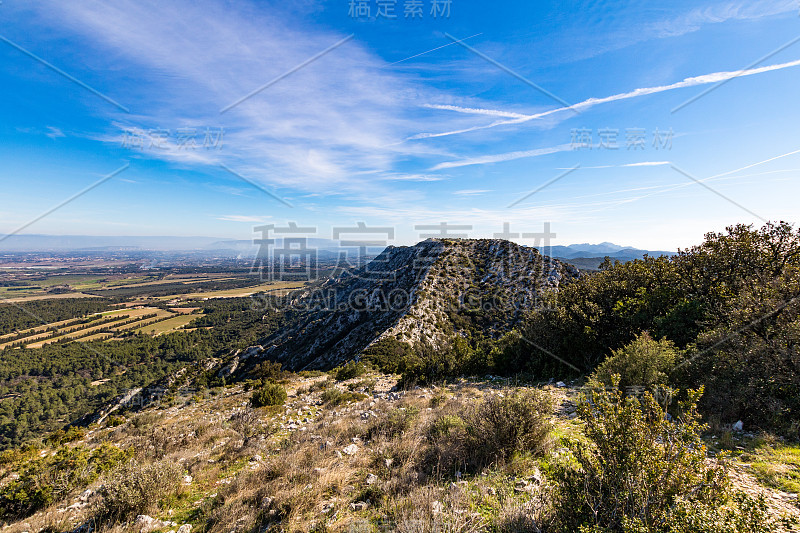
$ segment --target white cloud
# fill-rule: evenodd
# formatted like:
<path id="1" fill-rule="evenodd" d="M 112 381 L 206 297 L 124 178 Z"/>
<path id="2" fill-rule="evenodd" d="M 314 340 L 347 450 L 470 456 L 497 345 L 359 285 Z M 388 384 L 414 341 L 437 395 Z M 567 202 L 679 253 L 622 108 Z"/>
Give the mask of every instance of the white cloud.
<path id="1" fill-rule="evenodd" d="M 458 112 L 509 118 L 527 118 L 527 115 L 512 112 L 493 110 L 494 109 L 467 108 L 451 105 L 427 104 L 423 106 L 432 109 L 457 111 Z"/>
<path id="2" fill-rule="evenodd" d="M 505 153 L 466 158 L 460 160 L 440 163 L 434 166 L 431 170 L 436 170 L 482 164 L 494 163 L 508 161 L 522 158 L 537 157 L 554 153 L 572 150 L 572 146 L 568 144 L 564 144 L 555 147 Z"/>
<path id="3" fill-rule="evenodd" d="M 387 181 L 398 181 L 423 182 L 442 181 L 448 179 L 447 176 L 424 174 L 387 174 L 389 175 L 380 176 L 379 179 Z"/>
<path id="4" fill-rule="evenodd" d="M 413 115 L 418 114 L 420 99 L 428 101 L 439 98 L 435 92 L 405 76 L 384 68 L 387 63 L 354 38 L 221 115 L 220 110 L 341 40 L 346 35 L 305 25 L 279 9 L 264 10 L 245 5 L 235 7 L 207 2 L 124 0 L 111 3 L 43 2 L 28 6 L 57 32 L 64 32 L 98 51 L 89 67 L 117 72 L 122 64 L 136 74 L 136 84 L 111 90 L 111 96 L 132 110 L 129 115 L 112 108 L 106 112 L 115 126 L 98 140 L 119 145 L 124 127 L 163 129 L 225 127 L 223 150 L 178 150 L 172 137 L 164 150 L 143 150 L 135 156 L 162 159 L 182 164 L 218 166 L 222 162 L 259 183 L 305 191 L 371 194 L 383 192 L 391 179 L 373 179 L 366 171 L 397 174 L 396 164 L 416 156 L 442 156 L 441 150 L 399 142 L 419 127 Z M 458 122 L 448 118 L 443 125 Z"/>
<path id="5" fill-rule="evenodd" d="M 798 7 L 796 0 L 780 0 L 776 1 L 745 2 L 747 3 L 733 2 L 696 8 L 681 16 L 665 21 L 650 24 L 648 30 L 660 37 L 674 37 L 697 31 L 707 24 L 716 24 L 734 20 L 755 20 L 788 12 L 797 11 Z"/>
<path id="6" fill-rule="evenodd" d="M 56 127 L 52 126 L 47 126 L 48 133 L 47 131 L 45 134 L 46 136 L 52 139 L 58 138 L 61 137 L 65 137 L 65 135 L 62 131 L 62 130 Z"/>
<path id="7" fill-rule="evenodd" d="M 684 88 L 721 82 L 740 77 L 744 77 L 793 67 L 800 66 L 800 60 L 737 71 L 726 71 L 686 78 L 681 81 L 667 85 L 659 86 L 638 88 L 631 91 L 604 97 L 591 97 L 570 107 L 560 107 L 543 112 L 529 115 L 525 115 L 507 120 L 499 120 L 488 124 L 439 133 L 420 133 L 408 138 L 411 139 L 421 139 L 447 136 L 491 128 L 502 125 L 518 124 L 541 118 L 558 113 L 580 111 L 597 105 Z M 455 106 L 443 106 L 439 108 L 461 113 L 472 114 L 490 114 L 488 110 L 479 110 Z M 494 110 L 494 116 L 502 116 L 503 111 Z"/>
<path id="8" fill-rule="evenodd" d="M 237 222 L 260 223 L 267 222 L 271 217 L 258 216 L 242 215 L 224 215 L 216 217 L 217 220 Z"/>
<path id="9" fill-rule="evenodd" d="M 466 189 L 462 190 L 453 191 L 455 195 L 468 196 L 479 195 L 487 193 L 492 192 L 492 190 L 480 189 Z"/>
<path id="10" fill-rule="evenodd" d="M 659 166 L 670 165 L 670 161 L 647 161 L 643 162 L 631 163 L 620 165 L 622 167 L 638 167 Z"/>

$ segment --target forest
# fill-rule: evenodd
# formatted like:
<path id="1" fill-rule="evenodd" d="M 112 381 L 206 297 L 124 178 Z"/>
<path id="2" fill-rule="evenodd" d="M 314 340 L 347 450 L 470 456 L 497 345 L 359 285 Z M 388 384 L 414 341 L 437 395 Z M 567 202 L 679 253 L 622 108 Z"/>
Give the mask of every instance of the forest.
<path id="1" fill-rule="evenodd" d="M 674 346 L 679 357 L 663 371 L 665 384 L 685 389 L 704 385 L 707 391 L 699 403 L 706 416 L 776 431 L 798 437 L 800 412 L 800 231 L 781 221 L 756 228 L 746 225 L 730 226 L 723 232 L 706 234 L 704 242 L 669 257 L 648 257 L 623 263 L 606 260 L 598 273 L 587 275 L 553 293 L 515 330 L 496 341 L 477 334 L 454 337 L 448 347 L 410 346 L 392 338 L 367 348 L 364 358 L 389 371 L 403 372 L 406 382 L 433 381 L 456 375 L 522 375 L 541 380 L 589 375 L 615 351 L 623 349 L 645 334 Z"/>
<path id="2" fill-rule="evenodd" d="M 243 348 L 272 332 L 280 323 L 280 312 L 254 309 L 249 298 L 232 298 L 204 302 L 204 313 L 198 317 L 199 330 L 181 331 L 161 336 L 138 334 L 119 341 L 69 342 L 32 349 L 8 347 L 0 352 L 0 450 L 65 426 L 98 409 L 130 389 L 156 382 L 183 367 L 210 357 L 226 355 L 237 348 Z M 28 303 L 27 307 L 55 318 L 71 318 L 88 310 L 101 309 L 100 302 L 82 300 L 54 300 Z M 18 317 L 12 311 L 7 316 Z"/>

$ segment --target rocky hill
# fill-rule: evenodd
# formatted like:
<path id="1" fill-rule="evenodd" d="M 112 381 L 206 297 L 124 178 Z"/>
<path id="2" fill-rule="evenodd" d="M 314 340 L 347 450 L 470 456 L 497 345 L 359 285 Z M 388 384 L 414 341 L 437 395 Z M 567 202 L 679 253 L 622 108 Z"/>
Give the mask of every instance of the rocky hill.
<path id="1" fill-rule="evenodd" d="M 495 337 L 511 330 L 524 313 L 538 306 L 543 294 L 577 278 L 580 274 L 576 268 L 559 260 L 541 255 L 536 249 L 497 239 L 464 240 L 450 239 L 430 239 L 409 247 L 388 247 L 381 255 L 361 269 L 342 271 L 319 286 L 306 291 L 293 301 L 294 324 L 262 342 L 266 349 L 260 356 L 282 363 L 288 369 L 327 369 L 351 359 L 371 344 L 387 336 L 412 344 L 424 343 L 436 346 L 457 334 L 476 332 Z"/>

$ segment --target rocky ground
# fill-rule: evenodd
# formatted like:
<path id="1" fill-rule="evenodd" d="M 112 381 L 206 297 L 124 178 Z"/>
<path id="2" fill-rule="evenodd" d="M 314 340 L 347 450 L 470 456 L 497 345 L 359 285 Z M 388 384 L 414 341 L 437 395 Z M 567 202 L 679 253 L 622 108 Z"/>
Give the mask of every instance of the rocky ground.
<path id="1" fill-rule="evenodd" d="M 421 474 L 419 454 L 425 445 L 421 428 L 434 417 L 456 412 L 489 395 L 508 394 L 517 384 L 489 376 L 479 381 L 460 380 L 449 384 L 398 392 L 396 377 L 372 374 L 337 383 L 326 374 L 292 378 L 285 384 L 289 396 L 284 406 L 252 410 L 249 406 L 250 393 L 240 385 L 223 388 L 216 395 L 176 397 L 137 413 L 127 413 L 123 423 L 114 427 L 93 427 L 82 439 L 68 445 L 95 448 L 106 442 L 123 449 L 133 449 L 134 457 L 144 461 L 166 460 L 181 465 L 185 471 L 181 491 L 163 507 L 112 528 L 117 531 L 188 533 L 192 531 L 248 532 L 258 523 L 281 523 L 282 531 L 372 531 L 371 526 L 384 520 L 395 531 L 428 531 L 443 523 L 456 525 L 459 531 L 483 531 L 490 524 L 517 519 L 514 513 L 535 514 L 547 483 L 533 461 L 523 462 L 470 477 L 451 472 L 444 476 Z M 100 500 L 95 491 L 106 480 L 102 479 L 26 519 L 3 527 L 9 533 L 41 531 L 89 531 Z M 740 462 L 729 472 L 736 486 L 753 495 L 763 494 L 772 512 L 800 518 L 797 496 L 762 485 Z M 562 435 L 578 429 L 580 423 L 575 414 L 579 386 L 558 382 L 539 386 L 555 398 L 556 432 Z M 387 436 L 374 430 L 407 418 L 415 422 L 402 436 Z M 13 467 L 4 466 L 0 485 L 14 478 Z M 55 453 L 53 448 L 44 447 L 38 454 Z M 333 388 L 343 397 L 331 401 Z"/>

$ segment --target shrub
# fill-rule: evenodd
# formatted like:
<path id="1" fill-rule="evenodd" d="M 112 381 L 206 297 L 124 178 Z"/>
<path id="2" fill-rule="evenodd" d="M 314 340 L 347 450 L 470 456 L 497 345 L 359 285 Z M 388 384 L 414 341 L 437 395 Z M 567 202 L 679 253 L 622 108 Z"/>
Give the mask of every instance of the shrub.
<path id="1" fill-rule="evenodd" d="M 463 419 L 455 415 L 444 415 L 433 420 L 429 426 L 427 431 L 428 437 L 435 440 L 449 437 L 455 431 L 465 429 L 466 425 Z"/>
<path id="2" fill-rule="evenodd" d="M 351 361 L 337 368 L 332 371 L 334 378 L 338 381 L 344 381 L 362 376 L 366 373 L 366 367 L 362 362 Z"/>
<path id="3" fill-rule="evenodd" d="M 430 444 L 424 462 L 436 473 L 451 473 L 456 470 L 464 469 L 470 454 L 469 446 L 470 440 L 465 420 L 456 414 L 443 414 L 433 419 L 427 428 L 426 435 Z"/>
<path id="4" fill-rule="evenodd" d="M 329 378 L 313 383 L 309 386 L 309 392 L 311 393 L 317 391 L 323 391 L 331 387 L 334 381 Z"/>
<path id="5" fill-rule="evenodd" d="M 552 397 L 544 391 L 532 390 L 519 390 L 505 396 L 494 396 L 480 403 L 468 421 L 468 431 L 470 435 L 470 449 L 476 462 L 486 464 L 510 459 L 515 452 L 530 452 L 538 456 L 546 450 L 550 431 L 552 427 L 551 416 L 554 405 Z"/>
<path id="6" fill-rule="evenodd" d="M 410 428 L 413 422 L 419 414 L 419 410 L 413 407 L 409 407 L 404 409 L 391 409 L 385 416 L 378 419 L 371 424 L 367 432 L 367 438 L 371 440 L 379 435 L 389 439 L 393 439 L 401 435 Z"/>
<path id="7" fill-rule="evenodd" d="M 363 359 L 367 361 L 385 373 L 395 374 L 404 372 L 406 368 L 406 361 L 413 356 L 413 349 L 409 344 L 398 340 L 394 337 L 386 337 L 374 343 L 363 351 L 362 355 Z"/>
<path id="8" fill-rule="evenodd" d="M 259 407 L 283 405 L 287 398 L 287 394 L 285 390 L 282 386 L 275 383 L 266 383 L 259 389 L 253 392 L 251 399 L 251 406 L 257 408 Z"/>
<path id="9" fill-rule="evenodd" d="M 337 406 L 352 401 L 357 401 L 366 398 L 367 396 L 361 393 L 347 392 L 343 392 L 335 388 L 330 388 L 325 390 L 321 395 L 321 399 L 323 403 L 332 406 Z"/>
<path id="10" fill-rule="evenodd" d="M 675 347 L 674 343 L 666 339 L 654 340 L 647 332 L 643 332 L 631 342 L 622 348 L 614 351 L 596 370 L 593 375 L 596 380 L 610 386 L 612 382 L 612 376 L 616 374 L 620 377 L 619 386 L 624 388 L 629 387 L 639 386 L 649 390 L 658 385 L 666 385 L 668 381 L 668 374 L 675 366 L 681 356 L 680 351 Z"/>
<path id="11" fill-rule="evenodd" d="M 121 416 L 111 415 L 106 418 L 105 423 L 106 427 L 116 427 L 121 425 L 125 423 L 126 419 Z"/>
<path id="12" fill-rule="evenodd" d="M 140 514 L 145 514 L 158 510 L 160 502 L 175 496 L 180 489 L 184 472 L 181 466 L 170 461 L 163 460 L 154 463 L 142 464 L 134 461 L 116 470 L 110 478 L 101 488 L 99 492 L 103 498 L 101 514 L 104 519 L 111 522 L 126 520 Z"/>
<path id="13" fill-rule="evenodd" d="M 352 391 L 356 391 L 357 389 L 361 389 L 367 392 L 372 392 L 377 384 L 377 380 L 373 379 L 364 379 L 357 382 L 351 383 L 347 385 L 348 390 Z"/>
<path id="14" fill-rule="evenodd" d="M 243 446 L 248 444 L 249 441 L 261 432 L 261 428 L 260 419 L 256 411 L 249 407 L 245 407 L 235 412 L 229 420 L 230 425 L 238 434 L 242 436 L 243 442 Z"/>
<path id="15" fill-rule="evenodd" d="M 60 429 L 52 433 L 44 439 L 47 444 L 57 446 L 78 440 L 82 438 L 86 435 L 86 431 L 78 427 L 72 426 L 66 429 Z"/>
<path id="16" fill-rule="evenodd" d="M 76 490 L 83 488 L 97 479 L 101 473 L 107 471 L 130 457 L 130 453 L 106 443 L 91 451 L 82 447 L 69 448 L 61 447 L 54 456 L 28 458 L 18 469 L 19 477 L 0 488 L 0 517 L 5 518 L 20 518 L 25 517 L 53 503 L 60 502 Z"/>
<path id="17" fill-rule="evenodd" d="M 256 377 L 265 380 L 277 380 L 284 379 L 291 374 L 290 373 L 282 370 L 282 363 L 266 360 L 261 362 L 254 368 L 253 373 Z"/>
<path id="18" fill-rule="evenodd" d="M 768 509 L 762 494 L 757 500 L 741 492 L 736 492 L 723 507 L 703 502 L 682 500 L 678 501 L 666 521 L 662 530 L 666 533 L 769 533 L 783 529 L 787 531 L 792 530 L 792 524 L 789 520 L 769 518 Z"/>
<path id="19" fill-rule="evenodd" d="M 505 396 L 498 395 L 487 399 L 471 409 L 456 406 L 446 407 L 441 415 L 433 419 L 427 429 L 427 435 L 430 446 L 425 460 L 435 471 L 448 471 L 458 469 L 477 470 L 491 464 L 505 462 L 518 453 L 542 454 L 547 448 L 549 435 L 552 425 L 550 420 L 554 402 L 547 393 L 537 390 L 522 390 Z"/>
<path id="20" fill-rule="evenodd" d="M 700 423 L 696 405 L 703 389 L 687 392 L 688 399 L 679 404 L 679 413 L 673 421 L 667 415 L 667 400 L 661 406 L 648 391 L 641 398 L 626 396 L 619 390 L 618 376 L 614 376 L 613 389 L 607 390 L 597 382 L 591 383 L 590 396 L 579 403 L 578 412 L 585 424 L 586 441 L 568 442 L 575 462 L 557 465 L 551 475 L 557 483 L 553 507 L 556 530 L 608 533 L 726 532 L 742 533 L 754 530 L 740 527 L 754 518 L 767 525 L 766 515 L 744 495 L 731 497 L 728 480 L 721 466 L 706 465 L 706 449 L 699 435 L 705 426 Z M 721 521 L 724 527 L 706 529 L 706 518 Z M 665 397 L 670 397 L 672 392 L 667 389 Z"/>

